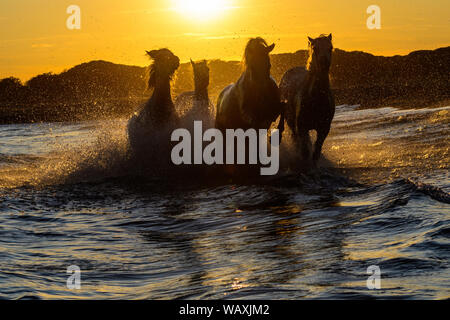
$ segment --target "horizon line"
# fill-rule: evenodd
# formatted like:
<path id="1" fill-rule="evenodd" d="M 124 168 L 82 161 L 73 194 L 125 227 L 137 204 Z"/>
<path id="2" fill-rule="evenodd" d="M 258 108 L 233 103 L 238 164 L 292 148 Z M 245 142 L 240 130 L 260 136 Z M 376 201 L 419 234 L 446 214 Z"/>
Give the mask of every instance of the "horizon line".
<path id="1" fill-rule="evenodd" d="M 59 75 L 78 66 L 89 63 L 94 62 L 104 62 L 130 67 L 134 67 L 145 68 L 146 66 L 127 64 L 121 63 L 100 59 L 93 59 L 95 60 L 83 61 L 68 68 L 66 68 L 59 72 L 55 72 L 51 71 L 40 73 L 30 77 L 25 81 L 18 77 L 12 75 L 0 78 L 0 81 L 4 79 L 13 78 L 19 79 L 22 84 L 26 84 L 30 80 L 40 75 L 46 74 Z M 334 48 L 334 50 L 338 50 L 343 51 L 349 53 L 363 53 L 371 55 L 375 57 L 393 58 L 394 57 L 405 57 L 415 52 L 432 52 L 441 49 L 450 48 L 450 45 L 447 46 L 439 47 L 432 49 L 419 49 L 411 51 L 406 54 L 382 55 L 377 55 L 366 51 L 360 50 L 351 50 L 351 51 L 339 48 Z M 212 61 L 235 62 L 239 62 L 242 60 L 236 60 L 232 59 L 228 60 L 224 60 L 220 58 L 212 58 L 208 59 L 203 59 L 201 60 Z M 269 54 L 272 56 L 288 54 L 295 54 L 301 51 L 308 51 L 308 49 L 300 49 L 293 52 L 286 52 Z M 188 60 L 186 61 L 180 62 L 180 66 L 184 64 L 188 64 L 191 62 Z"/>

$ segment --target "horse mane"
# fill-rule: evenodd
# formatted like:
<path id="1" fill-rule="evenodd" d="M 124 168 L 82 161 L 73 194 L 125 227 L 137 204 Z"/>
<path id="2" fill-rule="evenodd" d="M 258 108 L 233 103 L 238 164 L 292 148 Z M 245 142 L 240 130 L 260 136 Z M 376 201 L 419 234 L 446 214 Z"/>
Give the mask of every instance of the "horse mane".
<path id="1" fill-rule="evenodd" d="M 153 61 L 152 63 L 147 69 L 146 76 L 148 85 L 147 89 L 151 89 L 155 88 L 158 77 L 160 76 L 158 72 L 159 67 L 163 62 L 157 59 L 151 57 L 149 58 Z M 169 75 L 169 80 L 172 81 L 175 71 L 173 73 Z M 162 50 L 166 50 L 170 53 L 170 50 L 165 48 L 166 49 L 159 49 Z"/>
<path id="2" fill-rule="evenodd" d="M 313 53 L 311 44 L 312 43 L 308 42 L 308 59 L 306 64 L 306 68 L 309 72 L 311 70 L 311 66 L 313 57 Z M 325 34 L 321 34 L 317 39 L 320 39 L 327 38 L 329 37 Z M 332 40 L 331 42 L 332 46 L 333 46 Z"/>
<path id="3" fill-rule="evenodd" d="M 208 76 L 209 74 L 209 69 L 207 60 L 203 60 L 201 61 L 196 63 L 192 62 L 196 65 L 195 66 L 193 69 L 194 74 L 194 78 L 201 77 L 207 74 Z"/>
<path id="4" fill-rule="evenodd" d="M 156 79 L 157 79 L 155 67 L 155 63 L 152 63 L 147 69 L 146 75 L 148 84 L 148 89 L 150 89 L 155 88 L 156 84 Z"/>
<path id="5" fill-rule="evenodd" d="M 200 66 L 206 66 L 207 68 L 208 64 L 208 61 L 205 59 L 204 59 L 200 61 L 195 63 L 195 65 Z"/>
<path id="6" fill-rule="evenodd" d="M 267 48 L 268 46 L 267 42 L 262 38 L 260 37 L 256 37 L 258 38 L 251 38 L 248 42 L 246 46 L 243 59 L 242 64 L 244 68 L 247 68 L 249 64 L 250 54 L 251 51 L 258 47 Z"/>
<path id="7" fill-rule="evenodd" d="M 206 91 L 210 83 L 210 69 L 209 69 L 207 60 L 203 60 L 196 63 L 191 60 L 193 67 L 194 81 L 195 93 L 202 92 L 206 89 Z"/>

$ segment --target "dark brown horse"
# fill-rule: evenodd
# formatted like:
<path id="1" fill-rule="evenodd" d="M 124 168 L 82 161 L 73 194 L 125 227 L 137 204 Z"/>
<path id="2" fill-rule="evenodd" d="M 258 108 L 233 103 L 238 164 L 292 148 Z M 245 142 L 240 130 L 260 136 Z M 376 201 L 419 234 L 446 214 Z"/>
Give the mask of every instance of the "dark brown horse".
<path id="1" fill-rule="evenodd" d="M 166 49 L 147 51 L 147 53 L 154 62 L 149 69 L 149 76 L 148 87 L 153 90 L 151 97 L 141 109 L 130 120 L 128 124 L 128 133 L 130 145 L 135 152 L 151 152 L 148 147 L 150 141 L 149 138 L 159 136 L 164 141 L 170 141 L 170 132 L 174 128 L 178 126 L 178 118 L 172 101 L 170 83 L 172 76 L 179 66 L 180 62 L 178 57 L 173 54 L 170 50 Z M 166 134 L 169 136 L 166 140 Z"/>
<path id="2" fill-rule="evenodd" d="M 191 64 L 193 68 L 194 77 L 195 91 L 181 93 L 175 101 L 175 106 L 178 113 L 183 116 L 183 122 L 188 125 L 192 124 L 194 120 L 200 120 L 204 122 L 208 122 L 207 125 L 212 121 L 212 110 L 213 108 L 209 99 L 208 93 L 209 79 L 210 81 L 209 72 L 209 68 L 206 60 L 196 63 L 191 60 Z"/>
<path id="3" fill-rule="evenodd" d="M 333 48 L 332 41 L 332 35 L 325 36 L 323 35 L 315 39 L 309 38 L 309 57 L 306 69 L 302 67 L 296 67 L 286 72 L 282 79 L 280 84 L 281 96 L 287 105 L 285 114 L 286 120 L 294 135 L 294 139 L 300 144 L 302 155 L 304 160 L 309 160 L 310 156 L 310 144 L 309 131 L 314 130 L 317 132 L 317 137 L 312 158 L 315 166 L 320 157 L 323 144 L 329 133 L 331 125 L 335 112 L 335 101 L 331 90 L 329 76 Z"/>
<path id="4" fill-rule="evenodd" d="M 280 93 L 276 83 L 270 74 L 271 65 L 269 54 L 274 48 L 274 44 L 268 46 L 265 40 L 261 38 L 255 38 L 249 40 L 245 50 L 244 60 L 245 64 L 245 70 L 237 82 L 226 87 L 219 96 L 216 111 L 216 128 L 221 130 L 242 128 L 243 130 L 251 128 L 258 129 L 268 129 L 281 113 Z"/>

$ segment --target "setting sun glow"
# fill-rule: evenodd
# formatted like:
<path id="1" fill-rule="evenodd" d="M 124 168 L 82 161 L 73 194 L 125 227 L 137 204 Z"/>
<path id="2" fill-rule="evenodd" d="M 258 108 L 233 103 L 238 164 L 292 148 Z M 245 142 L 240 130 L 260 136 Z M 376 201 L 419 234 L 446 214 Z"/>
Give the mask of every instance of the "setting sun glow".
<path id="1" fill-rule="evenodd" d="M 205 19 L 215 16 L 226 10 L 226 4 L 227 4 L 225 0 L 175 0 L 175 7 L 177 11 L 181 13 L 190 17 Z"/>
<path id="2" fill-rule="evenodd" d="M 59 73 L 66 69 L 84 62 L 103 60 L 129 65 L 148 66 L 148 57 L 144 54 L 145 50 L 168 48 L 178 55 L 181 61 L 212 59 L 240 61 L 246 44 L 249 38 L 260 36 L 269 42 L 276 44 L 275 53 L 291 53 L 308 47 L 308 37 L 332 33 L 335 48 L 350 51 L 363 51 L 377 55 L 404 55 L 416 50 L 426 49 L 430 50 L 449 45 L 450 24 L 448 17 L 450 0 L 382 0 L 372 1 L 350 0 L 322 0 L 318 1 L 284 0 L 134 0 L 121 1 L 101 0 L 52 1 L 46 0 L 0 0 L 0 78 L 14 76 L 26 81 L 35 75 L 50 72 Z M 381 8 L 381 29 L 370 30 L 366 24 L 371 14 L 367 13 L 368 6 L 373 3 Z M 69 29 L 66 22 L 71 20 L 72 14 L 67 13 L 68 5 L 74 3 L 80 8 L 80 29 Z"/>

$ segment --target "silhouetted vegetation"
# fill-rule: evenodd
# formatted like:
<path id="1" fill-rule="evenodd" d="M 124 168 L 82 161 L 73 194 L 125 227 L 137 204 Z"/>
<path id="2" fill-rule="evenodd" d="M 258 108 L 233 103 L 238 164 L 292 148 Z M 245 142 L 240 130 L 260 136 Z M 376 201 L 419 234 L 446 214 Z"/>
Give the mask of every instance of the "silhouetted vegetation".
<path id="1" fill-rule="evenodd" d="M 49 121 L 71 121 L 120 117 L 128 117 L 150 96 L 146 89 L 146 68 L 121 65 L 103 61 L 93 61 L 76 66 L 59 74 L 48 73 L 36 76 L 23 85 L 19 79 L 9 78 L 0 80 L 0 123 L 15 123 Z M 406 56 L 383 57 L 361 52 L 348 52 L 336 49 L 333 55 L 333 61 L 331 69 L 331 81 L 337 104 L 360 104 L 362 108 L 369 108 L 385 106 L 408 107 L 425 107 L 446 104 L 450 102 L 450 46 L 432 51 L 415 51 Z M 209 92 L 213 102 L 224 87 L 237 80 L 242 70 L 241 62 L 214 60 L 209 62 L 211 78 Z M 278 83 L 285 71 L 295 66 L 306 64 L 307 52 L 303 50 L 294 53 L 272 55 L 272 73 Z M 174 80 L 172 92 L 175 96 L 185 91 L 194 89 L 191 63 L 181 65 Z"/>

